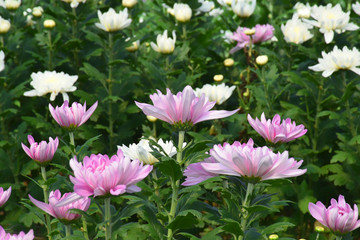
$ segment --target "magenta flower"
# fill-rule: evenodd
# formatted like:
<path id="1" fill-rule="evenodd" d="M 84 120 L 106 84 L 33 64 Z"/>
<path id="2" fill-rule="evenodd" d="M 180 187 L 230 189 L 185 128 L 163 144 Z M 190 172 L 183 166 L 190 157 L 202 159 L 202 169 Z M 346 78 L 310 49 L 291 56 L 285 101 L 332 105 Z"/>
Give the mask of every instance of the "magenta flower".
<path id="1" fill-rule="evenodd" d="M 33 240 L 34 238 L 34 234 L 32 229 L 26 234 L 23 232 L 22 231 L 18 234 L 14 234 L 6 233 L 2 226 L 0 226 L 0 239 L 3 240 Z"/>
<path id="2" fill-rule="evenodd" d="M 7 201 L 9 198 L 11 194 L 11 185 L 5 192 L 4 190 L 1 186 L 0 189 L 0 207 L 4 205 Z"/>
<path id="3" fill-rule="evenodd" d="M 243 27 L 238 27 L 236 31 L 232 34 L 234 35 L 230 38 L 238 42 L 236 46 L 230 50 L 231 55 L 232 54 L 239 50 L 243 48 L 250 43 L 250 39 L 251 37 L 252 41 L 253 44 L 267 41 L 271 39 L 274 35 L 274 27 L 271 25 L 267 24 L 263 25 L 257 24 L 255 27 L 255 34 L 251 36 L 245 34 L 244 32 L 245 30 L 249 30 L 249 28 Z"/>
<path id="4" fill-rule="evenodd" d="M 305 173 L 307 169 L 299 169 L 303 161 L 296 162 L 293 158 L 288 158 L 288 152 L 274 154 L 268 147 L 262 147 L 254 148 L 252 138 L 246 143 L 242 144 L 238 142 L 234 142 L 231 146 L 228 142 L 223 145 L 215 145 L 210 151 L 210 155 L 214 162 L 205 161 L 200 163 L 202 170 L 202 175 L 200 171 L 194 171 L 189 168 L 192 164 L 191 163 L 185 171 L 187 178 L 185 182 L 188 185 L 192 185 L 202 181 L 201 176 L 203 179 L 206 174 L 227 175 L 238 176 L 258 181 L 299 176 Z M 199 175 L 200 175 L 198 182 L 194 179 Z"/>
<path id="5" fill-rule="evenodd" d="M 49 104 L 50 113 L 58 124 L 63 127 L 72 130 L 80 126 L 86 122 L 90 117 L 93 113 L 97 107 L 98 103 L 97 100 L 86 112 L 86 101 L 83 106 L 80 103 L 74 102 L 70 108 L 69 106 L 69 102 L 68 101 L 64 101 L 63 105 L 60 107 L 56 106 L 55 110 L 51 104 Z"/>
<path id="6" fill-rule="evenodd" d="M 199 122 L 214 119 L 224 118 L 236 113 L 238 109 L 231 111 L 220 110 L 218 111 L 211 111 L 209 110 L 215 106 L 216 102 L 210 102 L 208 98 L 204 94 L 199 97 L 195 96 L 194 90 L 190 86 L 186 86 L 182 92 L 178 92 L 175 96 L 168 88 L 166 95 L 162 94 L 158 89 L 156 94 L 150 95 L 153 105 L 143 103 L 135 102 L 138 107 L 147 115 L 152 116 L 169 123 L 180 129 L 185 129 L 190 127 Z"/>
<path id="7" fill-rule="evenodd" d="M 81 217 L 82 215 L 70 212 L 71 209 L 78 209 L 83 211 L 87 211 L 90 205 L 91 200 L 87 197 L 82 197 L 75 201 L 60 207 L 56 204 L 61 201 L 65 201 L 69 196 L 73 196 L 75 193 L 66 193 L 62 196 L 60 190 L 50 191 L 49 198 L 49 204 L 39 201 L 35 199 L 30 195 L 29 196 L 30 200 L 38 207 L 55 218 L 59 219 L 61 221 L 66 221 L 64 222 L 72 221 Z"/>
<path id="8" fill-rule="evenodd" d="M 342 235 L 346 233 L 350 232 L 360 227 L 360 220 L 358 220 L 358 207 L 354 203 L 354 211 L 349 204 L 345 202 L 345 199 L 343 195 L 339 195 L 338 202 L 334 199 L 331 199 L 331 205 L 327 209 L 323 204 L 323 203 L 319 201 L 315 204 L 309 202 L 308 208 L 311 214 L 315 219 L 328 228 L 337 235 Z"/>
<path id="9" fill-rule="evenodd" d="M 138 192 L 142 189 L 134 185 L 138 182 L 145 178 L 152 170 L 153 166 L 151 165 L 145 165 L 137 160 L 131 160 L 127 157 L 124 156 L 122 151 L 118 150 L 117 155 L 113 155 L 110 159 L 107 155 L 97 154 L 98 155 L 93 154 L 89 157 L 86 156 L 83 160 L 83 163 L 77 161 L 76 157 L 70 160 L 70 166 L 74 172 L 74 177 L 70 175 L 70 179 L 74 186 L 74 191 L 81 196 L 88 196 L 95 195 L 93 196 L 114 195 L 119 195 L 127 192 L 129 193 Z"/>
<path id="10" fill-rule="evenodd" d="M 41 141 L 40 143 L 35 142 L 34 138 L 30 135 L 28 135 L 28 141 L 30 144 L 30 148 L 29 148 L 22 143 L 22 147 L 26 154 L 35 161 L 39 164 L 45 164 L 49 163 L 52 159 L 58 147 L 59 141 L 57 137 L 56 136 L 55 140 L 50 137 L 49 140 L 49 144 L 45 141 Z"/>
<path id="11" fill-rule="evenodd" d="M 272 143 L 283 142 L 288 142 L 300 137 L 304 135 L 307 131 L 302 124 L 297 126 L 295 122 L 291 122 L 291 120 L 289 117 L 281 122 L 281 117 L 277 114 L 273 117 L 272 121 L 266 119 L 263 112 L 261 116 L 261 122 L 257 117 L 254 121 L 248 113 L 248 120 L 251 126 L 266 140 Z"/>

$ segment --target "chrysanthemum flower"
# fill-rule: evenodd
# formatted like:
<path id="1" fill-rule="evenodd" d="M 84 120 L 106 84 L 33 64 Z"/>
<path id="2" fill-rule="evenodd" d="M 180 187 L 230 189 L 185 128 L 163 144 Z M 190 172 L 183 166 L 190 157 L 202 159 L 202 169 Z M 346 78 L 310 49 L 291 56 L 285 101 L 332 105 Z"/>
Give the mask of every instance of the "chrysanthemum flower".
<path id="1" fill-rule="evenodd" d="M 340 4 L 337 4 L 333 7 L 330 3 L 325 6 L 316 6 L 316 5 L 312 7 L 311 16 L 316 20 L 305 20 L 309 23 L 319 28 L 320 32 L 324 34 L 325 41 L 327 44 L 331 42 L 334 36 L 334 32 L 341 33 L 345 31 L 353 31 L 359 29 L 359 27 L 353 23 L 349 23 L 350 17 L 350 12 L 343 12 L 341 8 Z"/>
<path id="2" fill-rule="evenodd" d="M 127 157 L 125 157 L 122 151 L 118 150 L 117 155 L 113 155 L 110 159 L 107 155 L 97 154 L 98 155 L 92 154 L 90 157 L 86 156 L 83 160 L 83 162 L 78 162 L 76 157 L 70 160 L 70 166 L 74 173 L 74 177 L 70 175 L 70 179 L 74 186 L 74 192 L 81 196 L 87 197 L 88 196 L 94 196 L 119 195 L 128 192 L 128 193 L 139 192 L 141 189 L 135 185 L 138 182 L 145 178 L 152 170 L 153 166 L 151 165 L 145 165 L 137 160 L 131 160 Z"/>
<path id="3" fill-rule="evenodd" d="M 0 207 L 4 205 L 7 201 L 9 198 L 11 194 L 11 185 L 5 192 L 4 190 L 1 186 L 0 189 Z"/>
<path id="4" fill-rule="evenodd" d="M 251 39 L 253 44 L 262 42 L 267 41 L 273 38 L 274 34 L 274 27 L 268 24 L 263 25 L 257 24 L 255 27 L 255 34 L 251 36 L 250 36 L 245 33 L 250 28 L 242 27 L 238 27 L 236 31 L 236 32 L 233 33 L 232 40 L 238 41 L 236 47 L 232 48 L 230 51 L 231 54 L 243 48 L 250 43 L 250 37 Z"/>
<path id="5" fill-rule="evenodd" d="M 162 35 L 161 34 L 157 35 L 157 42 L 156 44 L 152 42 L 151 43 L 151 47 L 152 47 L 154 51 L 164 54 L 169 54 L 173 52 L 175 48 L 176 36 L 176 34 L 174 30 L 172 33 L 173 38 L 168 37 L 168 34 L 166 29 Z"/>
<path id="6" fill-rule="evenodd" d="M 119 13 L 116 13 L 114 9 L 110 8 L 107 12 L 103 13 L 102 14 L 100 10 L 98 10 L 98 16 L 100 23 L 95 23 L 96 27 L 97 27 L 107 32 L 114 32 L 126 28 L 131 24 L 132 20 L 132 19 L 128 18 L 128 11 L 126 7 L 123 11 L 119 11 Z"/>
<path id="7" fill-rule="evenodd" d="M 292 19 L 288 21 L 287 21 L 285 25 L 283 24 L 281 25 L 281 29 L 284 35 L 284 38 L 286 42 L 290 42 L 298 44 L 300 44 L 308 40 L 314 36 L 309 31 L 312 27 L 313 26 L 306 23 L 305 23 L 298 19 L 297 15 L 294 15 Z"/>
<path id="8" fill-rule="evenodd" d="M 135 102 L 138 107 L 147 115 L 153 116 L 159 119 L 167 122 L 180 129 L 187 129 L 199 122 L 214 119 L 224 118 L 236 113 L 238 109 L 231 111 L 220 110 L 218 111 L 211 111 L 209 110 L 215 106 L 216 102 L 210 102 L 208 98 L 204 94 L 200 97 L 196 97 L 194 90 L 190 86 L 186 86 L 182 92 L 178 92 L 175 96 L 168 88 L 166 95 L 162 94 L 158 89 L 156 94 L 150 95 L 153 105 L 143 103 Z"/>
<path id="9" fill-rule="evenodd" d="M 255 9 L 256 5 L 256 0 L 233 0 L 231 4 L 232 9 L 234 13 L 238 15 L 240 17 L 248 17 L 252 15 Z"/>
<path id="10" fill-rule="evenodd" d="M 190 20 L 192 15 L 192 10 L 188 4 L 179 3 L 175 3 L 173 7 L 174 13 L 174 15 L 177 21 L 182 22 L 186 22 Z"/>
<path id="11" fill-rule="evenodd" d="M 307 4 L 306 2 L 306 6 L 304 3 L 298 2 L 294 5 L 295 6 L 293 7 L 296 11 L 296 15 L 300 18 L 309 18 L 311 15 L 311 7 L 308 2 Z"/>
<path id="12" fill-rule="evenodd" d="M 357 67 L 360 66 L 360 54 L 359 50 L 354 47 L 351 51 L 345 45 L 341 51 L 336 45 L 332 52 L 326 53 L 322 50 L 322 58 L 318 59 L 319 63 L 313 66 L 310 66 L 309 69 L 316 71 L 321 71 L 323 77 L 329 77 L 334 72 L 342 69 L 345 70 L 350 70 L 354 72 L 360 76 L 360 69 Z"/>
<path id="13" fill-rule="evenodd" d="M 84 3 L 87 1 L 85 0 L 62 0 L 63 2 L 70 3 L 71 8 L 77 8 L 79 4 L 80 3 Z"/>
<path id="14" fill-rule="evenodd" d="M 2 226 L 0 226 L 0 239 L 3 240 L 33 240 L 34 238 L 34 234 L 32 229 L 27 233 L 26 234 L 22 231 L 18 234 L 14 234 L 6 233 Z"/>
<path id="15" fill-rule="evenodd" d="M 352 8 L 357 15 L 360 15 L 360 3 L 359 2 L 355 2 L 357 3 L 352 4 Z"/>
<path id="16" fill-rule="evenodd" d="M 28 97 L 37 96 L 42 96 L 48 94 L 46 93 L 51 93 L 50 98 L 51 101 L 55 100 L 55 97 L 60 93 L 62 93 L 64 101 L 69 99 L 67 92 L 74 92 L 76 89 L 76 87 L 72 85 L 78 80 L 78 76 L 71 76 L 62 72 L 59 73 L 55 71 L 50 72 L 50 71 L 31 73 L 32 82 L 31 80 L 30 85 L 34 87 L 34 90 L 31 90 L 24 93 L 24 96 L 30 96 Z"/>
<path id="17" fill-rule="evenodd" d="M 270 119 L 266 120 L 264 112 L 261 116 L 261 121 L 257 118 L 254 120 L 248 113 L 248 120 L 251 126 L 266 140 L 272 143 L 283 142 L 288 142 L 300 137 L 304 135 L 307 131 L 302 124 L 297 126 L 294 121 L 292 122 L 290 118 L 281 121 L 280 115 L 276 114 L 271 121 Z"/>
<path id="18" fill-rule="evenodd" d="M 49 144 L 45 141 L 41 141 L 40 143 L 35 142 L 34 138 L 30 135 L 28 135 L 28 141 L 30 144 L 30 148 L 25 145 L 21 143 L 23 149 L 28 156 L 39 164 L 45 164 L 49 163 L 52 159 L 58 147 L 59 141 L 57 137 L 54 139 L 50 137 L 49 140 Z"/>
<path id="19" fill-rule="evenodd" d="M 354 209 L 352 209 L 350 205 L 346 203 L 343 195 L 339 195 L 338 201 L 331 199 L 331 204 L 327 209 L 323 203 L 319 201 L 315 204 L 313 203 L 309 203 L 308 208 L 312 216 L 323 225 L 329 228 L 334 234 L 338 235 L 342 235 L 346 233 L 350 232 L 360 227 L 360 220 L 358 220 L 358 207 L 354 203 Z"/>
<path id="20" fill-rule="evenodd" d="M 91 199 L 87 197 L 83 197 L 73 202 L 61 207 L 57 206 L 57 202 L 64 201 L 68 197 L 75 193 L 66 193 L 61 196 L 61 192 L 59 190 L 55 190 L 50 192 L 49 197 L 49 204 L 34 199 L 30 194 L 29 197 L 30 199 L 36 206 L 55 218 L 59 219 L 60 221 L 67 222 L 75 220 L 81 217 L 81 215 L 76 213 L 71 213 L 70 210 L 73 209 L 78 209 L 83 211 L 87 211 L 90 205 Z"/>
<path id="21" fill-rule="evenodd" d="M 202 94 L 204 94 L 208 97 L 210 101 L 214 101 L 219 105 L 226 101 L 232 94 L 236 86 L 233 86 L 229 87 L 224 84 L 226 83 L 223 83 L 219 85 L 214 85 L 206 84 L 201 88 L 196 88 L 195 90 L 195 94 L 199 97 L 201 97 Z"/>

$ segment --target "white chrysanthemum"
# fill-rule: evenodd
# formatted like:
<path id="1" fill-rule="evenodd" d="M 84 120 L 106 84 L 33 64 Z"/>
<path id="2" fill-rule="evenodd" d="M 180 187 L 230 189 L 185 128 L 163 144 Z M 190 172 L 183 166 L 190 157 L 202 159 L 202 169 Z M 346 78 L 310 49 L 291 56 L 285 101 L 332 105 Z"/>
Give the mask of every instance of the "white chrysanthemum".
<path id="1" fill-rule="evenodd" d="M 4 61 L 5 55 L 3 51 L 1 49 L 0 54 L 0 71 L 3 71 L 5 67 L 5 62 Z"/>
<path id="2" fill-rule="evenodd" d="M 201 5 L 197 10 L 197 11 L 204 12 L 210 12 L 213 8 L 214 10 L 215 5 L 214 2 L 205 0 L 198 0 L 198 1 Z"/>
<path id="3" fill-rule="evenodd" d="M 350 19 L 350 12 L 343 12 L 341 8 L 340 4 L 335 5 L 333 8 L 331 4 L 324 6 L 313 6 L 311 12 L 311 16 L 317 21 L 311 20 L 305 20 L 309 23 L 319 28 L 320 32 L 324 34 L 325 41 L 327 44 L 331 42 L 334 36 L 334 32 L 341 33 L 347 30 L 352 31 L 356 30 L 360 27 L 352 23 L 349 23 Z"/>
<path id="4" fill-rule="evenodd" d="M 232 0 L 217 0 L 218 3 L 223 6 L 229 8 L 227 9 L 232 9 L 228 7 L 231 6 L 232 2 Z"/>
<path id="5" fill-rule="evenodd" d="M 71 8 L 78 8 L 76 7 L 80 4 L 78 3 L 84 3 L 87 1 L 85 0 L 61 0 L 68 3 L 70 3 Z"/>
<path id="6" fill-rule="evenodd" d="M 322 77 L 329 77 L 332 73 L 341 69 L 347 70 L 347 69 L 352 71 L 359 75 L 360 75 L 360 68 L 356 68 L 360 65 L 360 54 L 359 50 L 354 47 L 352 50 L 348 49 L 345 45 L 341 51 L 336 45 L 333 50 L 328 53 L 322 52 L 322 58 L 318 58 L 319 64 L 315 65 L 308 68 L 314 71 L 322 71 Z"/>
<path id="7" fill-rule="evenodd" d="M 98 17 L 100 21 L 100 23 L 95 23 L 96 26 L 101 29 L 107 32 L 113 32 L 124 29 L 125 28 L 129 26 L 132 21 L 132 19 L 128 18 L 128 11 L 126 7 L 123 11 L 119 11 L 119 13 L 116 13 L 114 9 L 110 8 L 107 12 L 103 13 L 101 13 L 99 9 L 98 12 Z"/>
<path id="8" fill-rule="evenodd" d="M 359 2 L 355 2 L 357 3 L 352 4 L 352 8 L 357 15 L 360 15 L 360 3 Z"/>
<path id="9" fill-rule="evenodd" d="M 256 5 L 256 0 L 232 0 L 231 6 L 234 13 L 238 15 L 240 17 L 248 17 L 252 15 L 255 9 Z"/>
<path id="10" fill-rule="evenodd" d="M 210 101 L 217 101 L 215 102 L 219 105 L 221 104 L 229 98 L 232 94 L 235 88 L 235 86 L 229 87 L 224 84 L 226 83 L 223 83 L 219 85 L 214 85 L 206 84 L 200 89 L 201 88 L 196 88 L 194 91 L 197 96 L 199 97 L 203 94 L 204 94 L 208 97 Z"/>
<path id="11" fill-rule="evenodd" d="M 281 25 L 281 29 L 284 35 L 284 38 L 286 42 L 290 42 L 298 44 L 300 44 L 308 40 L 313 37 L 309 30 L 310 28 L 311 30 L 312 26 L 308 24 L 303 22 L 299 19 L 297 15 L 294 15 L 292 19 L 288 21 L 287 21 L 285 25 L 283 24 Z"/>
<path id="12" fill-rule="evenodd" d="M 130 144 L 129 147 L 125 146 L 126 145 L 118 146 L 118 149 L 121 149 L 126 157 L 128 157 L 131 159 L 137 159 L 145 164 L 149 164 L 151 165 L 157 162 L 159 162 L 159 160 L 153 156 L 150 152 L 153 152 L 149 144 L 149 140 L 143 139 L 142 138 L 138 144 Z M 177 152 L 176 149 L 171 141 L 167 141 L 165 142 L 161 139 L 159 139 L 157 143 L 157 144 L 161 146 L 165 153 L 170 157 L 174 156 Z M 156 149 L 160 152 L 160 151 L 156 146 L 152 146 Z M 184 146 L 186 145 L 184 142 Z"/>
<path id="13" fill-rule="evenodd" d="M 188 4 L 179 3 L 175 3 L 173 7 L 174 13 L 174 15 L 177 21 L 182 22 L 186 22 L 190 20 L 192 15 L 192 10 Z"/>
<path id="14" fill-rule="evenodd" d="M 293 8 L 296 10 L 296 14 L 297 14 L 299 18 L 309 18 L 311 15 L 311 7 L 308 2 L 307 4 L 306 2 L 306 5 L 302 3 L 298 2 L 297 2 Z"/>
<path id="15" fill-rule="evenodd" d="M 157 37 L 157 44 L 151 42 L 151 47 L 157 52 L 164 54 L 169 54 L 173 52 L 175 47 L 176 37 L 175 31 L 172 32 L 173 38 L 168 37 L 167 32 L 167 30 L 166 29 L 162 35 L 160 33 Z"/>
<path id="16" fill-rule="evenodd" d="M 30 85 L 34 87 L 34 90 L 31 90 L 24 93 L 24 96 L 30 96 L 28 97 L 37 96 L 42 96 L 48 94 L 46 93 L 51 93 L 50 100 L 53 101 L 58 94 L 62 93 L 64 101 L 69 99 L 67 92 L 73 92 L 77 89 L 74 85 L 78 78 L 78 76 L 71 76 L 63 72 L 59 73 L 55 71 L 50 72 L 50 71 L 31 73 L 32 82 L 31 80 Z"/>

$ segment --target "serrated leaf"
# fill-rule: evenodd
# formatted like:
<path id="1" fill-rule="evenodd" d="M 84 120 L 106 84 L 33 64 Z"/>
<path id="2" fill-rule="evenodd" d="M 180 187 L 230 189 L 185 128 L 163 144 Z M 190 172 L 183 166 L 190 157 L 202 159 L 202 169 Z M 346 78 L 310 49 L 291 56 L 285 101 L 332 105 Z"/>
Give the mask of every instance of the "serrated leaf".
<path id="1" fill-rule="evenodd" d="M 271 225 L 266 227 L 266 228 L 261 231 L 263 235 L 264 234 L 269 234 L 282 232 L 287 230 L 287 228 L 296 226 L 292 223 L 288 222 L 279 222 L 277 223 L 271 224 Z"/>
<path id="2" fill-rule="evenodd" d="M 164 158 L 167 159 L 160 162 L 155 163 L 155 167 L 161 171 L 161 172 L 167 176 L 171 177 L 174 181 L 178 180 L 183 176 L 182 173 L 181 168 L 179 165 L 174 159 L 170 158 Z"/>

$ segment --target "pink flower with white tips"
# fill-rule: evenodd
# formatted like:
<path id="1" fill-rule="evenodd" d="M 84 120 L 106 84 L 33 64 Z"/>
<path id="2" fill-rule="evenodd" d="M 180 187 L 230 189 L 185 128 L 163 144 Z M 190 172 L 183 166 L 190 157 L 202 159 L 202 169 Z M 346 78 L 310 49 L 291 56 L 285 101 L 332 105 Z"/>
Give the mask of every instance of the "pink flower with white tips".
<path id="1" fill-rule="evenodd" d="M 91 116 L 95 110 L 98 104 L 97 100 L 86 112 L 86 101 L 83 106 L 80 103 L 74 102 L 71 107 L 69 107 L 69 103 L 68 101 L 64 101 L 63 105 L 60 107 L 56 106 L 55 110 L 54 108 L 50 103 L 49 106 L 50 112 L 53 117 L 58 124 L 63 127 L 72 130 L 80 126 L 86 122 Z"/>
<path id="2" fill-rule="evenodd" d="M 50 137 L 49 140 L 49 144 L 45 141 L 41 141 L 40 143 L 35 142 L 34 138 L 30 135 L 28 135 L 28 140 L 30 144 L 30 148 L 26 146 L 22 143 L 22 147 L 26 154 L 35 161 L 40 164 L 46 164 L 51 161 L 58 147 L 59 141 L 57 137 L 54 139 Z"/>
<path id="3" fill-rule="evenodd" d="M 59 207 L 57 204 L 58 202 L 66 200 L 69 196 L 73 197 L 74 193 L 66 193 L 62 196 L 60 190 L 50 191 L 49 198 L 49 203 L 47 204 L 43 202 L 39 201 L 35 199 L 30 195 L 29 196 L 30 199 L 36 206 L 55 218 L 59 219 L 60 221 L 64 221 L 66 222 L 75 220 L 81 217 L 81 215 L 76 213 L 71 213 L 70 210 L 73 209 L 78 209 L 83 211 L 87 211 L 91 203 L 91 199 L 87 197 L 82 197 L 75 201 L 64 206 Z"/>
<path id="4" fill-rule="evenodd" d="M 292 122 L 290 118 L 281 121 L 280 115 L 276 114 L 271 121 L 270 119 L 266 120 L 264 112 L 261 116 L 261 121 L 257 118 L 254 120 L 248 113 L 248 120 L 251 126 L 267 141 L 272 143 L 283 142 L 288 142 L 300 137 L 304 135 L 307 131 L 302 124 L 297 126 L 294 121 Z"/>
<path id="5" fill-rule="evenodd" d="M 210 102 L 208 98 L 204 94 L 199 97 L 197 97 L 194 91 L 190 86 L 186 86 L 182 92 L 178 92 L 175 96 L 168 88 L 166 95 L 162 94 L 158 89 L 156 94 L 150 95 L 153 105 L 143 103 L 135 102 L 138 107 L 146 114 L 167 122 L 175 126 L 176 128 L 185 129 L 192 127 L 196 123 L 208 120 L 223 118 L 227 117 L 236 113 L 238 109 L 231 111 L 220 110 L 216 111 L 217 110 L 210 111 L 217 102 Z"/>
<path id="6" fill-rule="evenodd" d="M 323 225 L 329 228 L 334 234 L 338 235 L 342 235 L 346 233 L 350 232 L 360 227 L 360 220 L 358 220 L 358 207 L 354 203 L 354 209 L 352 209 L 350 205 L 346 203 L 343 195 L 339 195 L 338 201 L 331 199 L 331 204 L 327 209 L 323 203 L 319 201 L 315 204 L 313 203 L 309 203 L 308 208 L 312 216 Z"/>

